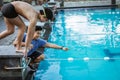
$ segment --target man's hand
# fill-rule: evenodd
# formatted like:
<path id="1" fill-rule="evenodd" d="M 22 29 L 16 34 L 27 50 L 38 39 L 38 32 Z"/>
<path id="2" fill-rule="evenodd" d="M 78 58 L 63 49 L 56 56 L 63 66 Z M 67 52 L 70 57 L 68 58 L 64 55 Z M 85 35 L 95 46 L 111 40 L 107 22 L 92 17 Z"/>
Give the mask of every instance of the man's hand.
<path id="1" fill-rule="evenodd" d="M 24 49 L 24 52 L 23 50 L 24 57 L 27 57 L 28 49 Z"/>
<path id="2" fill-rule="evenodd" d="M 31 44 L 30 43 L 29 50 L 33 48 L 33 45 Z"/>
<path id="3" fill-rule="evenodd" d="M 33 46 L 31 43 L 28 48 L 25 48 L 23 52 L 25 57 L 27 57 L 27 54 L 29 51 L 30 50 L 34 47 Z"/>

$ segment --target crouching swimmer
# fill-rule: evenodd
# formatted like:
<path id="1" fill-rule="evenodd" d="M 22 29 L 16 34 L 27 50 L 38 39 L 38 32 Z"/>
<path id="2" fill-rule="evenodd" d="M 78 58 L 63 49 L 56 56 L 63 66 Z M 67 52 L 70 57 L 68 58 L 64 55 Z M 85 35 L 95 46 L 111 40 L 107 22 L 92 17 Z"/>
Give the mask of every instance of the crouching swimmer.
<path id="1" fill-rule="evenodd" d="M 52 10 L 48 8 L 43 8 L 42 12 L 44 13 L 41 13 L 41 11 L 37 11 L 29 4 L 25 2 L 19 1 L 13 1 L 13 2 L 5 4 L 2 6 L 1 11 L 4 17 L 4 19 L 7 29 L 4 31 L 0 33 L 0 39 L 4 38 L 13 33 L 15 29 L 15 26 L 19 27 L 18 28 L 18 34 L 16 39 L 14 43 L 16 44 L 16 51 L 22 50 L 21 49 L 21 45 L 24 34 L 25 28 L 26 28 L 25 24 L 21 18 L 22 17 L 28 20 L 30 24 L 29 23 L 28 30 L 25 42 L 25 47 L 23 51 L 25 57 L 26 55 L 27 57 L 27 53 L 31 43 L 35 29 L 36 24 L 38 19 L 42 22 L 48 21 L 49 20 L 53 20 L 54 18 Z"/>

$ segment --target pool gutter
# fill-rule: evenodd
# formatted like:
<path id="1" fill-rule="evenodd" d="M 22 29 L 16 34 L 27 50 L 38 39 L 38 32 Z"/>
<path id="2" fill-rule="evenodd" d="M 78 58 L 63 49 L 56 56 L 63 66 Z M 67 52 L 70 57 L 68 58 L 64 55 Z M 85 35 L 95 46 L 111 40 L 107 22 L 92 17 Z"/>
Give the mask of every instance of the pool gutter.
<path id="1" fill-rule="evenodd" d="M 114 8 L 118 8 L 118 5 L 103 5 L 99 6 L 83 6 L 71 7 L 59 7 L 56 9 L 68 9 L 81 8 L 111 8 L 109 7 Z"/>

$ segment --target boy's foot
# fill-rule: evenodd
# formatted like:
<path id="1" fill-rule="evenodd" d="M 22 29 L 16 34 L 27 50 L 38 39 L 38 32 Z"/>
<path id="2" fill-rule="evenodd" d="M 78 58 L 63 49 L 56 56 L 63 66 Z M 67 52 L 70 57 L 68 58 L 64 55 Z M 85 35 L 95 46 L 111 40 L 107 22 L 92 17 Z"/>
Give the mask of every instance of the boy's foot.
<path id="1" fill-rule="evenodd" d="M 38 64 L 34 63 L 32 64 L 27 65 L 32 69 L 35 70 L 37 70 L 38 66 Z"/>

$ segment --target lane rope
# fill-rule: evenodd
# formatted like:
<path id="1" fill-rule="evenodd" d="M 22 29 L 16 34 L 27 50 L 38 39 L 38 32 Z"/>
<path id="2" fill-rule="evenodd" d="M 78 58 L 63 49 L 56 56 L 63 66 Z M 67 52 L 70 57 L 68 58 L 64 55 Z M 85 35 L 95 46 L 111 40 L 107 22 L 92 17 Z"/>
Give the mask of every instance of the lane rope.
<path id="1" fill-rule="evenodd" d="M 108 57 L 98 58 L 91 58 L 87 57 L 81 58 L 76 58 L 70 57 L 68 58 L 59 58 L 61 59 L 55 58 L 46 59 L 44 60 L 51 61 L 68 61 L 81 60 L 87 61 L 92 60 L 106 60 L 104 61 L 113 60 L 120 60 L 120 58 L 112 58 Z"/>

